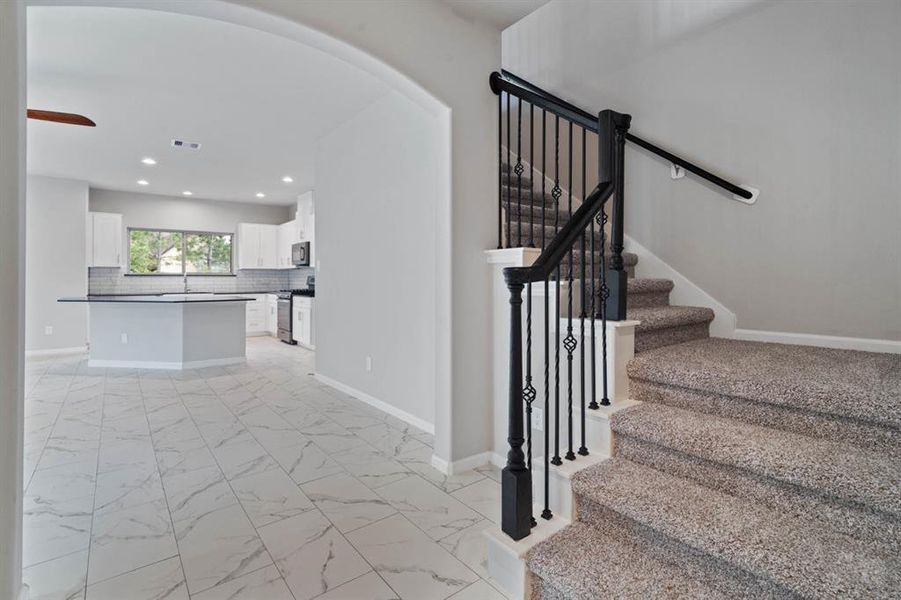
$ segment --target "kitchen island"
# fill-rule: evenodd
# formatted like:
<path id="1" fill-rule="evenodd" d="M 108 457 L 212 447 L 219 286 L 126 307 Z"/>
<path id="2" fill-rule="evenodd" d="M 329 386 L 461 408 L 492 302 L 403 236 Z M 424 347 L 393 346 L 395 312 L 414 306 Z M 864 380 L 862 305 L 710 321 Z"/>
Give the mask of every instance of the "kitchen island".
<path id="1" fill-rule="evenodd" d="M 165 294 L 161 295 L 107 296 L 89 296 L 70 298 L 60 298 L 59 302 L 87 303 L 89 307 L 89 366 L 155 369 L 188 369 L 241 363 L 245 361 L 245 303 L 253 299 L 238 295 L 204 294 Z"/>

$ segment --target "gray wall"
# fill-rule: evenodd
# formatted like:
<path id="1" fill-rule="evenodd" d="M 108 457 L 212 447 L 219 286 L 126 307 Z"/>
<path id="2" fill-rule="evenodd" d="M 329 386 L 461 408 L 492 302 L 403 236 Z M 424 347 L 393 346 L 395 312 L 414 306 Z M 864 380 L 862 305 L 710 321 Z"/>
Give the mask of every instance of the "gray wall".
<path id="1" fill-rule="evenodd" d="M 729 177 L 763 190 L 757 204 L 750 207 L 731 201 L 728 195 L 690 178 L 672 182 L 668 165 L 631 146 L 627 156 L 627 233 L 735 312 L 739 328 L 901 340 L 901 100 L 901 2 L 768 2 L 719 21 L 717 13 L 693 30 L 677 19 L 705 6 L 694 2 L 598 3 L 553 1 L 503 33 L 503 66 L 593 111 L 609 107 L 633 114 L 633 131 Z M 606 10 L 631 10 L 629 20 L 603 19 Z"/>
<path id="2" fill-rule="evenodd" d="M 59 297 L 84 295 L 87 290 L 87 271 L 85 253 L 86 220 L 88 201 L 88 183 L 81 181 L 40 176 L 28 176 L 26 206 L 26 350 L 35 351 L 86 346 L 87 339 L 87 305 L 57 303 Z M 45 335 L 46 326 L 53 327 L 52 335 Z"/>
<path id="3" fill-rule="evenodd" d="M 437 120 L 401 95 L 394 92 L 357 115 L 321 140 L 316 161 L 317 188 L 315 192 L 317 260 L 321 267 L 317 274 L 317 295 L 314 311 L 317 351 L 317 372 L 368 394 L 428 422 L 435 423 L 436 304 L 437 299 L 435 231 L 438 147 Z M 372 372 L 365 371 L 366 356 L 372 356 Z"/>

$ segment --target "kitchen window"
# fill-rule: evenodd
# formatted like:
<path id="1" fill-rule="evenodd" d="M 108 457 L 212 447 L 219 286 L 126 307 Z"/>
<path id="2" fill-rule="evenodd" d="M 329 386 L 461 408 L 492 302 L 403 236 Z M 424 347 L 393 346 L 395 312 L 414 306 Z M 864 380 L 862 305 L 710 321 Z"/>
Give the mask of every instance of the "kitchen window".
<path id="1" fill-rule="evenodd" d="M 233 234 L 226 233 L 129 228 L 128 232 L 129 250 L 129 274 L 150 275 L 180 275 L 184 274 L 213 275 L 229 275 L 233 273 Z"/>

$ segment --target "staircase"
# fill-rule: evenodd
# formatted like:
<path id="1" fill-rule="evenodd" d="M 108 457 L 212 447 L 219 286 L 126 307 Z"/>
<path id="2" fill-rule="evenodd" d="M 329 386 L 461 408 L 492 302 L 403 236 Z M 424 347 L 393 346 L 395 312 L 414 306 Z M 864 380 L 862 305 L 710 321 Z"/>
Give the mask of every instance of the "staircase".
<path id="1" fill-rule="evenodd" d="M 628 365 L 630 398 L 640 403 L 614 412 L 609 421 L 614 440 L 612 456 L 580 470 L 571 463 L 573 502 L 572 523 L 532 547 L 523 557 L 531 577 L 531 598 L 553 600 L 624 598 L 901 598 L 901 355 L 710 338 L 708 328 L 715 315 L 709 308 L 671 305 L 672 280 L 635 278 L 637 257 L 624 252 L 626 319 L 636 320 L 634 357 Z M 605 208 L 621 211 L 608 239 L 622 235 L 624 141 L 628 139 L 734 194 L 744 190 L 628 132 L 630 117 L 607 110 L 596 117 L 510 74 L 492 75 L 492 86 L 503 108 L 503 92 L 564 118 L 571 139 L 572 124 L 598 134 L 600 162 L 597 193 L 583 211 L 576 200 L 564 210 L 539 183 L 500 170 L 501 236 L 508 246 L 542 247 L 543 265 L 504 271 L 511 294 L 510 453 L 505 471 L 503 513 L 528 514 L 517 486 L 523 470 L 515 454 L 531 433 L 518 422 L 520 367 L 518 282 L 538 281 L 559 263 L 561 286 L 568 283 L 570 257 L 577 266 L 584 260 L 575 234 L 594 237 L 596 249 L 604 237 L 588 215 L 612 180 L 617 182 Z M 593 288 L 578 266 L 573 267 L 572 287 Z M 533 156 L 530 149 L 508 133 L 507 149 L 515 139 L 514 156 Z M 514 540 L 524 539 L 517 520 L 503 531 Z M 526 326 L 525 348 L 531 343 L 530 318 Z M 568 164 L 576 162 L 570 140 Z M 570 440 L 578 428 L 569 424 Z"/>

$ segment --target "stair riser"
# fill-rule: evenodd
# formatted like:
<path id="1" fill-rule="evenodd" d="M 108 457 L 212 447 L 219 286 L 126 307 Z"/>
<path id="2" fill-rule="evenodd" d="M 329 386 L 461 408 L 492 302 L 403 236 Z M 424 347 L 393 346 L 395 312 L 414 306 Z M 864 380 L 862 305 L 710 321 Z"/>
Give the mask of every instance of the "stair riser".
<path id="1" fill-rule="evenodd" d="M 709 323 L 701 323 L 668 328 L 645 331 L 636 331 L 635 338 L 635 353 L 642 352 L 665 346 L 672 345 L 709 337 Z"/>
<path id="2" fill-rule="evenodd" d="M 784 588 L 719 559 L 699 551 L 648 526 L 630 519 L 610 508 L 580 496 L 577 500 L 579 522 L 601 527 L 603 523 L 614 523 L 625 528 L 632 534 L 646 542 L 648 549 L 652 551 L 652 556 L 661 561 L 677 565 L 688 574 L 700 580 L 729 598 L 797 598 Z"/>
<path id="3" fill-rule="evenodd" d="M 657 403 L 733 419 L 822 439 L 832 439 L 901 458 L 901 431 L 857 420 L 748 400 L 743 398 L 659 384 L 640 379 L 630 378 L 630 397 L 635 400 Z"/>
<path id="4" fill-rule="evenodd" d="M 669 292 L 656 292 L 652 293 L 631 293 L 627 295 L 627 308 L 635 308 L 658 307 L 668 306 L 670 303 L 669 296 Z"/>
<path id="5" fill-rule="evenodd" d="M 690 480 L 709 488 L 747 499 L 752 503 L 797 516 L 801 516 L 818 522 L 823 526 L 830 527 L 866 543 L 873 543 L 874 547 L 891 548 L 893 553 L 901 552 L 901 522 L 889 515 L 849 502 L 845 502 L 812 489 L 805 488 L 730 466 L 705 460 L 629 436 L 617 434 L 615 438 L 615 455 L 651 467 L 657 470 Z"/>

